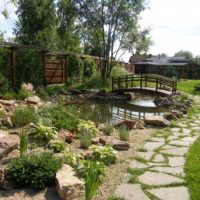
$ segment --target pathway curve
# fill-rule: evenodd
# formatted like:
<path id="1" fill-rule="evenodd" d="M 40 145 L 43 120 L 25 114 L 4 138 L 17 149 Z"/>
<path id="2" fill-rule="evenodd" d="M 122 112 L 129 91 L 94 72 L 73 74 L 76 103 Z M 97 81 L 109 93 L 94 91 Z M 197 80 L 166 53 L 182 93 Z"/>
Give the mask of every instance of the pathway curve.
<path id="1" fill-rule="evenodd" d="M 126 200 L 190 200 L 188 189 L 185 185 L 185 176 L 184 169 L 185 159 L 185 155 L 188 151 L 190 147 L 200 135 L 200 115 L 195 114 L 190 118 L 185 117 L 178 122 L 175 127 L 171 128 L 165 128 L 160 130 L 156 132 L 152 138 L 146 142 L 142 148 L 137 151 L 136 157 L 132 161 L 129 166 L 130 180 L 126 183 L 119 185 L 115 192 L 115 196 L 124 198 Z M 197 97 L 195 97 L 195 102 L 196 106 L 200 108 L 200 99 Z"/>

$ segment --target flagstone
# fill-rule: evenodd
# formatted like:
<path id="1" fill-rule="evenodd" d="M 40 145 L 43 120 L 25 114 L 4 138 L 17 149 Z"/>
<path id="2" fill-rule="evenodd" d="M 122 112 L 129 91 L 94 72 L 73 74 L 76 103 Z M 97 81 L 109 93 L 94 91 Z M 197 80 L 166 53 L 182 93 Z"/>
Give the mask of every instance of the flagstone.
<path id="1" fill-rule="evenodd" d="M 191 145 L 192 142 L 188 141 L 184 141 L 172 140 L 174 141 L 170 141 L 169 144 L 172 145 L 184 146 L 188 146 L 187 147 Z"/>
<path id="2" fill-rule="evenodd" d="M 164 162 L 165 160 L 165 159 L 162 154 L 156 154 L 155 158 L 154 158 L 153 162 Z"/>
<path id="3" fill-rule="evenodd" d="M 179 136 L 176 136 L 172 135 L 167 138 L 168 142 L 169 140 L 173 140 L 178 139 Z"/>
<path id="4" fill-rule="evenodd" d="M 147 152 L 139 152 L 135 155 L 142 158 L 146 160 L 150 160 L 154 153 L 155 152 L 149 152 L 151 151 Z"/>
<path id="5" fill-rule="evenodd" d="M 177 186 L 179 187 L 169 187 L 161 188 L 151 189 L 147 190 L 147 191 L 155 196 L 161 200 L 188 200 L 190 199 L 188 189 L 186 187 L 182 186 Z"/>
<path id="6" fill-rule="evenodd" d="M 156 142 L 160 142 L 164 143 L 165 141 L 165 139 L 161 137 L 154 137 L 150 139 L 152 140 L 150 141 Z"/>
<path id="7" fill-rule="evenodd" d="M 115 193 L 115 196 L 119 198 L 124 198 L 126 200 L 150 200 L 147 196 L 143 191 L 140 185 L 138 184 L 123 184 L 119 186 L 118 187 Z"/>
<path id="8" fill-rule="evenodd" d="M 180 166 L 184 166 L 185 164 L 185 158 L 183 157 L 168 157 L 169 162 L 169 166 L 174 167 Z"/>
<path id="9" fill-rule="evenodd" d="M 148 150 L 148 151 L 152 151 L 162 146 L 163 144 L 164 146 L 164 142 L 149 142 L 145 143 L 146 144 L 142 147 L 144 148 Z"/>
<path id="10" fill-rule="evenodd" d="M 139 162 L 135 160 L 134 160 L 129 164 L 129 168 L 132 169 L 143 169 L 149 167 L 149 166 L 143 163 Z"/>
<path id="11" fill-rule="evenodd" d="M 182 129 L 178 128 L 171 128 L 171 131 L 174 132 L 178 132 Z"/>
<path id="12" fill-rule="evenodd" d="M 191 130 L 189 129 L 183 128 L 182 131 L 182 133 L 186 134 L 190 134 L 191 132 Z"/>
<path id="13" fill-rule="evenodd" d="M 162 153 L 172 155 L 183 156 L 187 153 L 188 149 L 188 147 L 178 147 L 171 149 L 161 150 L 160 153 Z"/>
<path id="14" fill-rule="evenodd" d="M 160 185 L 158 186 L 163 185 L 167 185 L 175 183 L 184 183 L 184 180 L 180 178 L 175 177 L 171 175 L 166 174 L 158 172 L 152 172 L 146 171 L 145 173 L 138 177 L 139 182 L 143 183 L 143 184 L 155 186 Z"/>

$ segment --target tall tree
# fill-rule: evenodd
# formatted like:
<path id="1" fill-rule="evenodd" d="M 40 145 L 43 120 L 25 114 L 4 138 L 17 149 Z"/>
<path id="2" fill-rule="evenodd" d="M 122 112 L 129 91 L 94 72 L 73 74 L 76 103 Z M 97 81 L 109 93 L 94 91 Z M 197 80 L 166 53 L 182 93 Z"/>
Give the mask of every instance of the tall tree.
<path id="1" fill-rule="evenodd" d="M 101 67 L 101 74 L 103 79 L 109 77 L 112 69 L 112 63 L 115 58 L 120 57 L 119 54 L 121 52 L 130 51 L 134 48 L 136 48 L 136 43 L 138 40 L 138 36 L 144 32 L 139 30 L 138 22 L 141 11 L 144 10 L 144 0 L 88 0 L 75 0 L 77 10 L 79 14 L 79 22 L 85 29 L 89 31 L 93 38 L 96 43 L 100 55 L 104 60 L 104 61 Z M 87 32 L 84 33 L 87 35 Z"/>
<path id="2" fill-rule="evenodd" d="M 174 56 L 179 57 L 177 56 L 182 56 L 188 58 L 188 59 L 192 59 L 193 58 L 193 54 L 189 51 L 181 50 L 177 52 L 176 52 Z"/>
<path id="3" fill-rule="evenodd" d="M 58 25 L 57 32 L 58 30 L 59 40 L 58 45 L 59 49 L 75 52 L 79 52 L 80 50 L 80 39 L 79 26 L 75 24 L 75 21 L 77 17 L 77 14 L 74 2 L 73 0 L 59 0 L 57 4 L 57 11 L 58 21 Z"/>
<path id="4" fill-rule="evenodd" d="M 56 23 L 57 23 L 55 7 L 54 0 L 18 0 L 17 3 L 17 12 L 18 20 L 16 23 L 16 27 L 14 31 L 16 35 L 18 41 L 19 41 L 24 44 L 30 44 L 37 45 L 43 47 L 48 47 L 48 48 L 57 46 L 56 45 L 57 34 L 56 27 Z"/>

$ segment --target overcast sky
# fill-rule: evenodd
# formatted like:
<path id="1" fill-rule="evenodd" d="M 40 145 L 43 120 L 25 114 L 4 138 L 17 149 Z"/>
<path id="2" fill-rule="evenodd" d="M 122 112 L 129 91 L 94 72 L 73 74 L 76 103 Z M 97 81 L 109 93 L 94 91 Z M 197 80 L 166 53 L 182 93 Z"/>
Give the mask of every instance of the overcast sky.
<path id="1" fill-rule="evenodd" d="M 153 41 L 153 45 L 150 50 L 149 53 L 153 54 L 166 53 L 170 56 L 174 55 L 175 52 L 182 49 L 191 51 L 195 55 L 200 55 L 200 0 L 147 0 L 148 7 L 142 14 L 142 18 L 143 18 L 141 22 L 142 26 L 146 26 L 151 28 L 151 36 Z M 11 36 L 13 31 L 14 23 L 16 19 L 15 10 L 14 6 L 8 6 L 9 15 L 9 19 L 6 20 L 1 14 L 0 17 L 0 30 L 5 31 L 8 36 Z M 123 59 L 127 61 L 130 55 L 126 55 Z M 4 6 L 0 3 L 0 12 Z"/>

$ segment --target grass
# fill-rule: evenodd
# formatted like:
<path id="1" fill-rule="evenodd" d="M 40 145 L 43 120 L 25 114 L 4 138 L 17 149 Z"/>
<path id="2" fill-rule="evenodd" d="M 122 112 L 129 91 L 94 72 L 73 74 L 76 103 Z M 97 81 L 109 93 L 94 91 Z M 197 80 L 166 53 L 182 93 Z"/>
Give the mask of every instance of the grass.
<path id="1" fill-rule="evenodd" d="M 187 155 L 186 160 L 185 168 L 186 176 L 186 182 L 190 192 L 191 198 L 191 200 L 198 200 L 200 196 L 200 138 L 198 138 L 194 144 L 190 149 Z"/>
<path id="2" fill-rule="evenodd" d="M 127 141 L 129 140 L 130 136 L 130 134 L 127 128 L 128 127 L 122 127 L 118 130 L 119 134 L 120 140 Z"/>
<path id="3" fill-rule="evenodd" d="M 186 80 L 178 82 L 177 89 L 183 92 L 184 92 L 195 95 L 200 95 L 200 91 L 194 91 L 195 86 L 200 86 L 200 80 Z"/>

